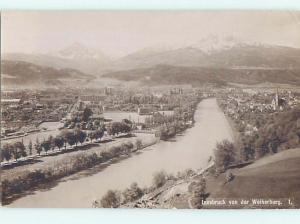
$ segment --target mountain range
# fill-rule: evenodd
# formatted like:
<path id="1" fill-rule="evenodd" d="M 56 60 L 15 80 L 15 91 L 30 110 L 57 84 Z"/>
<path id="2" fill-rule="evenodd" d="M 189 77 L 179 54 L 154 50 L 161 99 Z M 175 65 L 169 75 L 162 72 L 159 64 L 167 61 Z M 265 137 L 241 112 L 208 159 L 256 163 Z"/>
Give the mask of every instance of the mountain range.
<path id="1" fill-rule="evenodd" d="M 46 84 L 57 85 L 61 85 L 63 80 L 67 79 L 68 80 L 80 79 L 83 80 L 93 79 L 95 77 L 84 73 L 74 69 L 67 68 L 59 69 L 51 67 L 42 66 L 27 62 L 21 61 L 1 60 L 1 81 L 6 85 L 12 84 L 23 85 Z"/>
<path id="2" fill-rule="evenodd" d="M 210 37 L 200 39 L 197 43 L 186 46 L 165 48 L 146 48 L 132 53 L 120 58 L 112 59 L 104 54 L 103 52 L 91 49 L 79 43 L 73 44 L 57 52 L 53 52 L 48 54 L 31 54 L 11 53 L 1 55 L 4 61 L 1 65 L 5 67 L 8 62 L 10 67 L 15 62 L 26 62 L 34 65 L 48 68 L 51 67 L 59 74 L 66 69 L 71 69 L 84 77 L 107 77 L 122 80 L 127 80 L 131 78 L 134 80 L 139 80 L 144 83 L 165 82 L 175 80 L 180 83 L 190 82 L 196 78 L 200 82 L 210 82 L 219 81 L 245 83 L 272 82 L 281 83 L 298 84 L 300 65 L 300 49 L 289 47 L 256 43 L 243 42 L 238 40 L 233 37 L 220 38 L 216 36 L 208 36 Z M 20 66 L 20 64 L 15 64 L 15 66 Z M 3 74 L 5 70 L 2 69 Z"/>
<path id="3" fill-rule="evenodd" d="M 2 55 L 2 60 L 21 61 L 32 63 L 40 66 L 44 66 L 51 67 L 59 69 L 65 68 L 69 68 L 79 70 L 84 73 L 96 75 L 100 73 L 111 63 L 111 59 L 103 53 L 87 47 L 79 43 L 75 43 L 57 52 L 51 52 L 47 54 L 39 54 L 17 53 L 6 53 Z"/>
<path id="4" fill-rule="evenodd" d="M 267 82 L 280 84 L 281 83 L 295 85 L 300 85 L 300 69 L 256 69 L 242 68 L 232 69 L 230 68 L 210 67 L 180 66 L 166 65 L 157 65 L 150 68 L 141 68 L 122 71 L 118 71 L 105 74 L 103 77 L 109 78 L 113 78 L 124 81 L 128 81 L 135 80 L 147 85 L 168 84 L 189 84 L 195 86 L 203 84 L 214 84 L 223 85 L 227 83 L 252 84 L 257 84 Z"/>

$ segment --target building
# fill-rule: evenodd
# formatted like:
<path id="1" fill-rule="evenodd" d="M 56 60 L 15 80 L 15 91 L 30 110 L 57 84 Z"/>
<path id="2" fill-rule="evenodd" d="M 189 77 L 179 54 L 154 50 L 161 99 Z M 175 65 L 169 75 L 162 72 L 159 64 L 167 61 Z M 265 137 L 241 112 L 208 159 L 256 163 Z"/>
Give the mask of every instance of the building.
<path id="1" fill-rule="evenodd" d="M 286 101 L 284 99 L 280 98 L 278 92 L 278 88 L 277 90 L 275 96 L 273 99 L 271 104 L 274 111 L 277 110 L 283 110 L 285 105 L 286 105 Z"/>
<path id="2" fill-rule="evenodd" d="M 83 112 L 85 108 L 90 108 L 95 116 L 98 115 L 102 115 L 103 113 L 103 107 L 100 102 L 94 101 L 83 101 L 79 100 L 74 104 L 73 111 L 73 112 L 77 113 L 78 112 Z"/>
<path id="3" fill-rule="evenodd" d="M 112 95 L 113 91 L 112 93 L 112 88 L 110 87 L 105 87 L 104 91 L 105 95 Z"/>
<path id="4" fill-rule="evenodd" d="M 20 105 L 21 101 L 21 99 L 1 99 L 1 106 L 16 106 Z"/>
<path id="5" fill-rule="evenodd" d="M 150 108 L 143 108 L 139 107 L 137 112 L 138 112 L 139 115 L 150 115 L 152 112 Z"/>
<path id="6" fill-rule="evenodd" d="M 89 101 L 91 102 L 100 103 L 100 102 L 105 100 L 106 96 L 104 95 L 82 95 L 81 97 L 80 95 L 80 100 L 83 101 Z"/>

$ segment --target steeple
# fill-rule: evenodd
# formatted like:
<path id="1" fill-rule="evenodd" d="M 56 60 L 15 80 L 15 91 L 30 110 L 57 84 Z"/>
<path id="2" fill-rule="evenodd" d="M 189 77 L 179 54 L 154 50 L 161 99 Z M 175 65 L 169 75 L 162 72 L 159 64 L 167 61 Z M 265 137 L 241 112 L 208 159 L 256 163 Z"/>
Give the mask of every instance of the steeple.
<path id="1" fill-rule="evenodd" d="M 278 87 L 276 90 L 275 101 L 275 105 L 277 109 L 279 105 L 279 100 Z"/>

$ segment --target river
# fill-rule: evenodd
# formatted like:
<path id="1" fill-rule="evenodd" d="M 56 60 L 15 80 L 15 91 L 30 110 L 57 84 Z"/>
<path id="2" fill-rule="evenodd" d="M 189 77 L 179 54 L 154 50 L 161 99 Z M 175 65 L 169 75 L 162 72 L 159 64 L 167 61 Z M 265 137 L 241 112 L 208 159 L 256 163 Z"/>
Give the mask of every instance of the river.
<path id="1" fill-rule="evenodd" d="M 195 125 L 170 141 L 161 141 L 145 150 L 139 154 L 110 165 L 101 171 L 91 175 L 79 178 L 71 178 L 67 178 L 49 190 L 40 190 L 32 194 L 19 199 L 8 206 L 13 207 L 91 207 L 93 200 L 101 198 L 109 189 L 114 189 L 123 190 L 135 181 L 142 187 L 149 186 L 152 182 L 153 173 L 157 171 L 164 170 L 169 173 L 175 174 L 179 171 L 183 171 L 189 168 L 194 169 L 199 169 L 207 166 L 209 157 L 213 154 L 213 149 L 217 141 L 225 139 L 233 140 L 233 135 L 231 129 L 224 115 L 217 105 L 216 99 L 210 98 L 200 102 L 195 113 Z"/>

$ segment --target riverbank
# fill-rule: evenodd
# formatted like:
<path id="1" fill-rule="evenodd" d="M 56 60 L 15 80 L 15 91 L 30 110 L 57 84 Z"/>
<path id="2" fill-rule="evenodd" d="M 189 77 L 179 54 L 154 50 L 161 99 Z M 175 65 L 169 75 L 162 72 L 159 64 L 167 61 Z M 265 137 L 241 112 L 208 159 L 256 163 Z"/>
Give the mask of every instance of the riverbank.
<path id="1" fill-rule="evenodd" d="M 38 189 L 48 188 L 50 186 L 61 179 L 83 170 L 93 167 L 102 163 L 106 163 L 121 156 L 129 155 L 152 145 L 158 142 L 154 136 L 151 138 L 144 138 L 138 146 L 137 142 L 138 138 L 123 139 L 117 142 L 117 144 L 113 142 L 107 146 L 108 143 L 100 145 L 93 143 L 92 148 L 86 147 L 82 150 L 54 156 L 49 155 L 44 161 L 39 161 L 34 164 L 30 164 L 23 166 L 15 167 L 14 169 L 2 170 L 1 178 L 2 186 L 1 184 L 2 200 L 2 204 L 7 205 L 16 199 L 25 196 Z"/>
<path id="2" fill-rule="evenodd" d="M 138 151 L 155 144 L 158 140 L 156 136 L 151 142 L 145 142 L 145 138 L 140 139 L 141 143 L 137 143 L 133 146 L 129 147 L 129 151 L 125 149 L 121 149 L 120 152 L 112 152 L 112 155 L 104 155 L 105 150 L 100 152 L 100 154 L 90 149 L 101 146 L 96 143 L 88 143 L 75 147 L 70 150 L 61 150 L 49 153 L 42 156 L 36 156 L 31 158 L 27 161 L 21 161 L 17 164 L 12 164 L 12 168 L 6 167 L 2 176 L 2 202 L 5 206 L 18 198 L 25 196 L 36 190 L 51 186 L 61 179 L 74 174 L 83 170 L 91 168 L 103 163 L 107 164 L 118 161 L 121 156 L 121 161 L 122 160 Z M 42 157 L 55 157 L 64 154 L 70 155 L 63 160 L 61 159 L 51 164 L 46 165 L 44 164 L 40 164 Z M 175 134 L 181 133 L 191 126 L 186 125 L 176 130 Z M 113 151 L 123 146 L 124 143 L 119 143 L 119 145 L 112 146 L 108 151 Z M 89 151 L 84 153 L 74 154 L 69 154 L 78 151 Z M 129 138 L 130 140 L 124 144 L 132 143 L 131 138 Z M 166 141 L 174 136 L 169 136 Z M 35 162 L 38 165 L 33 166 Z M 105 149 L 106 151 L 106 142 L 105 144 Z M 78 163 L 82 163 L 79 166 Z M 149 135 L 149 133 L 145 135 Z"/>
<path id="3" fill-rule="evenodd" d="M 187 169 L 197 169 L 207 167 L 208 161 L 213 154 L 213 149 L 218 141 L 225 139 L 231 140 L 231 131 L 228 123 L 218 107 L 215 98 L 209 98 L 201 101 L 197 106 L 194 116 L 195 123 L 192 127 L 187 129 L 182 133 L 166 141 L 160 141 L 153 145 L 135 153 L 128 157 L 120 157 L 120 160 L 110 162 L 108 166 L 104 163 L 82 171 L 68 177 L 62 179 L 54 186 L 45 190 L 37 190 L 26 196 L 12 202 L 8 207 L 21 207 L 72 208 L 90 208 L 93 200 L 100 198 L 110 189 L 123 190 L 133 182 L 137 182 L 139 186 L 146 187 L 151 185 L 153 173 L 162 170 L 175 175 Z"/>
<path id="4" fill-rule="evenodd" d="M 300 182 L 300 149 L 296 148 L 281 152 L 277 154 L 259 159 L 250 165 L 240 168 L 231 169 L 233 176 L 232 180 L 228 181 L 224 173 L 217 176 L 214 175 L 214 165 L 212 164 L 204 170 L 196 171 L 190 175 L 186 175 L 175 179 L 169 179 L 161 188 L 153 188 L 152 191 L 148 192 L 138 200 L 120 205 L 121 208 L 176 208 L 180 209 L 195 208 L 192 203 L 194 196 L 192 187 L 204 177 L 206 185 L 205 189 L 207 197 L 201 203 L 201 209 L 227 209 L 250 208 L 278 209 L 293 208 L 300 208 L 300 194 L 299 190 Z"/>
<path id="5" fill-rule="evenodd" d="M 137 200 L 128 203 L 124 203 L 119 206 L 121 208 L 161 208 L 165 209 L 168 208 L 174 208 L 181 209 L 194 208 L 191 202 L 192 198 L 192 191 L 191 186 L 197 181 L 204 177 L 205 178 L 209 175 L 215 164 L 212 161 L 206 168 L 198 170 L 187 170 L 177 174 L 176 176 L 166 174 L 166 181 L 162 186 L 157 188 L 153 186 L 149 188 L 144 190 L 144 195 Z"/>
<path id="6" fill-rule="evenodd" d="M 241 136 L 241 135 L 239 131 L 237 130 L 235 122 L 225 113 L 223 109 L 220 105 L 219 101 L 217 100 L 218 105 L 220 109 L 224 115 L 228 123 L 229 124 L 233 134 L 233 139 L 235 144 L 238 144 L 239 140 L 240 142 Z"/>

